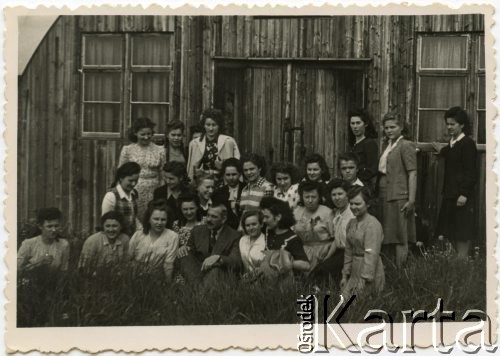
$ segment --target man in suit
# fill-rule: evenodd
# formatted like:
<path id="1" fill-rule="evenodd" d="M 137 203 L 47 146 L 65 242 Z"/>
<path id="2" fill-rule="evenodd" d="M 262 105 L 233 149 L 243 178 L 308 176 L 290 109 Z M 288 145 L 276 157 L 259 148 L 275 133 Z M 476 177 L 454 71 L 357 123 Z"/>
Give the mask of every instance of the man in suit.
<path id="1" fill-rule="evenodd" d="M 239 208 L 239 204 L 241 197 L 241 193 L 245 184 L 240 179 L 242 172 L 242 166 L 240 160 L 234 158 L 230 158 L 222 163 L 221 173 L 222 171 L 225 184 L 216 190 L 213 195 L 213 199 L 221 201 L 226 205 L 227 211 L 227 224 L 234 229 L 237 229 L 239 225 L 241 214 Z"/>
<path id="2" fill-rule="evenodd" d="M 189 254 L 179 260 L 182 272 L 187 281 L 195 283 L 203 283 L 203 285 L 209 287 L 214 285 L 228 273 L 235 273 L 240 269 L 241 263 L 241 258 L 239 250 L 239 245 L 240 233 L 230 227 L 226 224 L 227 216 L 227 209 L 224 203 L 215 200 L 208 211 L 206 224 L 195 226 L 191 233 L 191 238 L 188 244 L 189 250 Z"/>

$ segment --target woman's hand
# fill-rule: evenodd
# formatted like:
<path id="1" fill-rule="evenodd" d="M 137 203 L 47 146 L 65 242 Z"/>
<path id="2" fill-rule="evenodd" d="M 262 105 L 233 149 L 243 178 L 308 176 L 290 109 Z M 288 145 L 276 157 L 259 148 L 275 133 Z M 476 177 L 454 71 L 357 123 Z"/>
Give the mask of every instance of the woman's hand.
<path id="1" fill-rule="evenodd" d="M 219 171 L 221 170 L 223 161 L 219 158 L 221 157 L 217 157 L 214 163 L 216 169 Z"/>
<path id="2" fill-rule="evenodd" d="M 347 283 L 348 277 L 349 276 L 343 276 L 341 281 L 340 284 L 340 288 L 342 291 L 345 287 Z"/>
<path id="3" fill-rule="evenodd" d="M 401 210 L 404 216 L 409 216 L 409 214 L 413 212 L 415 205 L 415 203 L 414 202 L 409 200 L 410 201 L 407 201 Z"/>
<path id="4" fill-rule="evenodd" d="M 467 201 L 467 197 L 466 197 L 462 195 L 460 195 L 457 200 L 457 207 L 460 207 L 465 206 L 465 205 Z"/>
<path id="5" fill-rule="evenodd" d="M 355 286 L 355 294 L 362 294 L 362 293 L 364 290 L 366 285 L 366 281 L 362 278 L 358 281 L 356 288 Z"/>
<path id="6" fill-rule="evenodd" d="M 189 252 L 189 248 L 186 246 L 182 246 L 178 248 L 177 253 L 177 258 L 181 258 L 187 256 Z"/>

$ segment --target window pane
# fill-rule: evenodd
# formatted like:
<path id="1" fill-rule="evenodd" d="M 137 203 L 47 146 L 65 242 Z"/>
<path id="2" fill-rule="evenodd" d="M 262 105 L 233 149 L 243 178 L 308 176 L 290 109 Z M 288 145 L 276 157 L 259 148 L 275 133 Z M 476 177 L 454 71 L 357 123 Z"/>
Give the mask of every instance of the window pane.
<path id="1" fill-rule="evenodd" d="M 169 73 L 167 72 L 158 72 L 156 73 L 133 73 L 132 84 L 132 101 L 147 102 L 169 102 Z"/>
<path id="2" fill-rule="evenodd" d="M 98 73 L 88 72 L 84 74 L 84 81 L 85 85 L 84 96 L 84 101 L 107 101 L 120 102 L 121 90 L 121 73 L 117 72 L 100 72 Z"/>
<path id="3" fill-rule="evenodd" d="M 437 108 L 446 109 L 453 106 L 460 106 L 464 107 L 466 77 L 421 77 L 420 88 L 420 108 Z"/>
<path id="4" fill-rule="evenodd" d="M 421 68 L 448 69 L 466 69 L 467 37 L 463 36 L 424 36 L 420 38 L 422 42 L 421 47 Z"/>
<path id="5" fill-rule="evenodd" d="M 89 104 L 84 104 L 83 129 L 84 132 L 120 132 L 120 104 Z"/>
<path id="6" fill-rule="evenodd" d="M 484 40 L 484 36 L 479 36 L 479 67 L 480 69 L 484 69 L 485 67 L 485 49 Z"/>
<path id="7" fill-rule="evenodd" d="M 483 76 L 479 77 L 478 78 L 478 109 L 485 109 L 485 77 Z"/>
<path id="8" fill-rule="evenodd" d="M 445 112 L 444 110 L 440 111 L 419 111 L 419 142 L 447 142 L 449 139 L 443 117 Z"/>
<path id="9" fill-rule="evenodd" d="M 478 123 L 477 128 L 478 132 L 477 133 L 477 143 L 480 144 L 485 144 L 486 142 L 486 131 L 485 118 L 486 112 L 484 111 L 478 111 L 477 114 Z"/>
<path id="10" fill-rule="evenodd" d="M 169 109 L 169 105 L 165 105 L 141 104 L 132 104 L 132 115 L 131 119 L 133 120 L 140 117 L 146 117 L 152 120 L 156 124 L 155 131 L 158 134 L 164 134 L 166 129 L 166 124 L 169 119 L 169 115 L 168 111 Z"/>
<path id="11" fill-rule="evenodd" d="M 108 35 L 104 36 L 90 35 L 85 35 L 84 61 L 84 65 L 116 65 L 120 66 L 122 63 L 122 57 L 123 53 L 122 51 L 123 41 L 121 35 Z"/>
<path id="12" fill-rule="evenodd" d="M 171 34 L 166 34 L 164 35 L 135 35 L 132 39 L 133 42 L 132 47 L 133 48 L 132 65 L 153 66 L 165 66 L 170 65 L 170 46 Z"/>

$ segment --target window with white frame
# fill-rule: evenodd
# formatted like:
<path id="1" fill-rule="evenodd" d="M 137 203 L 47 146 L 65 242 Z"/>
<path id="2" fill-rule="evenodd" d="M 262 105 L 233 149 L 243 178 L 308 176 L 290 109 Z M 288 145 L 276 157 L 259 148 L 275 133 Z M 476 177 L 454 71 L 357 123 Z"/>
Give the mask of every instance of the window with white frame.
<path id="1" fill-rule="evenodd" d="M 134 118 L 147 117 L 156 123 L 156 134 L 163 134 L 169 118 L 172 88 L 172 64 L 174 40 L 173 33 L 123 33 L 118 34 L 83 34 L 82 69 L 82 91 L 81 132 L 83 137 L 123 137 Z"/>
<path id="2" fill-rule="evenodd" d="M 469 113 L 473 130 L 473 136 L 479 144 L 485 142 L 485 106 L 484 55 L 484 36 L 476 33 L 460 34 L 441 34 L 420 34 L 418 41 L 417 78 L 418 89 L 417 93 L 418 113 L 417 130 L 419 142 L 445 142 L 449 140 L 443 117 L 446 110 L 453 106 L 461 106 Z"/>

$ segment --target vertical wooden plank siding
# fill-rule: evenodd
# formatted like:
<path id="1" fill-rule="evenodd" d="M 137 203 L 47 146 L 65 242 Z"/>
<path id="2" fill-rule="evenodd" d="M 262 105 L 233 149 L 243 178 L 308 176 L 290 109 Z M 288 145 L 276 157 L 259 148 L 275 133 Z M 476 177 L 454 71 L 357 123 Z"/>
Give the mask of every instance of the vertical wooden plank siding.
<path id="1" fill-rule="evenodd" d="M 211 105 L 215 89 L 213 56 L 282 58 L 372 58 L 366 70 L 366 108 L 373 118 L 375 126 L 379 128 L 382 115 L 390 109 L 400 110 L 414 133 L 415 91 L 415 46 L 418 32 L 484 31 L 483 15 L 441 15 L 436 16 L 398 16 L 386 17 L 366 16 L 289 18 L 220 17 L 114 16 L 90 16 L 60 17 L 42 41 L 19 80 L 19 143 L 18 182 L 19 220 L 25 220 L 34 216 L 35 210 L 43 206 L 57 205 L 67 214 L 70 230 L 89 233 L 97 225 L 102 197 L 112 180 L 120 149 L 127 140 L 93 140 L 80 138 L 81 75 L 78 71 L 80 67 L 81 35 L 87 32 L 154 32 L 175 31 L 175 54 L 173 62 L 172 116 L 182 120 L 188 126 L 198 121 L 200 112 Z M 242 146 L 264 154 L 269 161 L 278 159 L 282 152 L 283 120 L 290 117 L 292 127 L 304 126 L 304 141 L 307 154 L 316 151 L 323 153 L 333 170 L 336 165 L 336 158 L 345 148 L 347 110 L 360 103 L 361 92 L 352 88 L 361 86 L 360 74 L 336 72 L 332 69 L 298 65 L 281 62 L 262 66 L 251 63 L 248 69 L 234 70 L 228 78 L 228 86 L 234 98 L 234 135 L 239 136 Z M 293 140 L 293 156 L 295 160 L 302 158 L 299 130 L 290 135 Z M 484 182 L 480 181 L 478 212 L 484 218 Z M 423 192 L 430 199 L 438 187 L 434 184 L 431 192 Z M 424 158 L 421 164 L 435 164 Z M 437 180 L 429 174 L 425 181 Z M 285 144 L 285 156 L 289 150 Z M 439 174 L 432 168 L 429 172 Z"/>

